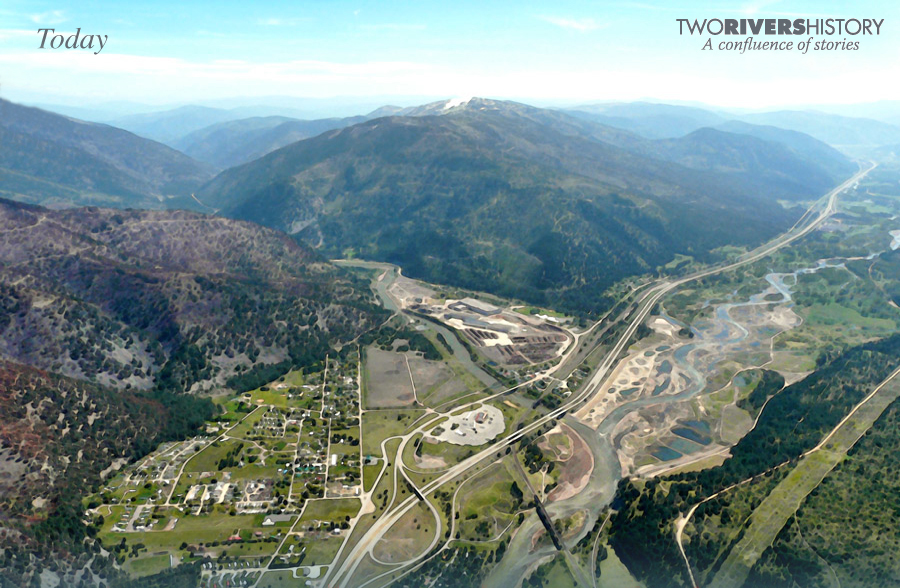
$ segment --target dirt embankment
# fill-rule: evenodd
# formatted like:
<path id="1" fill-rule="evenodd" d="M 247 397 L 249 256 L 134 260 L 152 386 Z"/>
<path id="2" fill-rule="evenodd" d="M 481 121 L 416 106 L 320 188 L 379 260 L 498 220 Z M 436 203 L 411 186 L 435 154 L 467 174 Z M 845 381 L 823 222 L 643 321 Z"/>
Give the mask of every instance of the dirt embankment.
<path id="1" fill-rule="evenodd" d="M 568 499 L 580 493 L 587 485 L 594 467 L 594 458 L 586 442 L 572 429 L 563 423 L 559 429 L 562 434 L 566 435 L 569 441 L 567 450 L 556 454 L 560 457 L 557 463 L 560 473 L 557 485 L 547 496 L 547 502 L 553 502 Z"/>

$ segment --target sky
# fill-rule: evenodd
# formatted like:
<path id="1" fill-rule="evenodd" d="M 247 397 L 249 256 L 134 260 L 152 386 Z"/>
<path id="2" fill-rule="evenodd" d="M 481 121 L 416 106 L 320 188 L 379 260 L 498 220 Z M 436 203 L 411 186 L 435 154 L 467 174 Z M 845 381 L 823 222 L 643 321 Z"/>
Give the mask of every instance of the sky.
<path id="1" fill-rule="evenodd" d="M 338 96 L 424 97 L 444 98 L 476 96 L 518 100 L 535 104 L 568 104 L 600 101 L 650 99 L 701 103 L 724 107 L 759 108 L 808 104 L 843 104 L 900 99 L 900 1 L 856 2 L 774 0 L 673 2 L 660 0 L 535 2 L 526 0 L 382 1 L 313 0 L 260 2 L 165 0 L 142 2 L 83 0 L 77 2 L 2 0 L 0 7 L 0 97 L 21 101 L 90 105 L 118 100 L 148 104 L 177 104 L 240 97 L 288 96 L 323 98 Z M 884 18 L 880 36 L 837 37 L 860 42 L 857 51 L 738 53 L 700 50 L 708 37 L 680 35 L 676 18 L 827 18 Z M 50 27 L 67 37 L 80 27 L 82 35 L 107 35 L 106 47 L 96 56 L 91 50 L 39 49 L 42 35 L 36 29 Z"/>

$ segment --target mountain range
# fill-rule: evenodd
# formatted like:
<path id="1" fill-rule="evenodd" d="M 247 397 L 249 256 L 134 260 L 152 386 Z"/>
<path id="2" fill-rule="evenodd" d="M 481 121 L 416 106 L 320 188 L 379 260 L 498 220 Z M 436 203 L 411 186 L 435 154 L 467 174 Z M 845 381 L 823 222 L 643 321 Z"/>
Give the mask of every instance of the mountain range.
<path id="1" fill-rule="evenodd" d="M 792 224 L 797 215 L 776 202 L 817 197 L 856 168 L 843 155 L 810 138 L 805 143 L 792 134 L 783 139 L 795 145 L 705 128 L 682 138 L 657 141 L 560 112 L 500 101 L 474 99 L 464 102 L 440 102 L 328 132 L 291 145 L 245 165 L 226 170 L 197 192 L 200 199 L 223 214 L 284 230 L 316 246 L 330 256 L 354 255 L 399 263 L 409 275 L 544 303 L 553 300 L 581 311 L 598 307 L 597 295 L 622 277 L 651 270 L 669 261 L 675 252 L 702 257 L 717 246 L 754 243 Z"/>
<path id="2" fill-rule="evenodd" d="M 643 102 L 627 103 L 609 103 L 580 105 L 567 110 L 571 115 L 634 132 L 648 138 L 671 138 L 680 137 L 704 127 L 728 129 L 739 123 L 775 127 L 784 130 L 802 133 L 852 155 L 865 156 L 877 147 L 900 142 L 900 126 L 894 117 L 876 120 L 862 116 L 849 116 L 813 110 L 783 110 L 767 112 L 729 112 L 689 106 Z"/>
<path id="3" fill-rule="evenodd" d="M 654 270 L 678 253 L 703 258 L 722 245 L 751 245 L 796 221 L 795 203 L 821 195 L 857 168 L 845 155 L 809 135 L 779 127 L 751 124 L 698 108 L 638 103 L 575 111 L 543 109 L 512 102 L 476 98 L 436 102 L 414 107 L 385 106 L 362 116 L 302 121 L 287 117 L 255 117 L 204 124 L 229 111 L 187 107 L 158 118 L 157 133 L 194 129 L 173 141 L 183 152 L 107 125 L 88 123 L 3 101 L 0 129 L 6 144 L 18 146 L 0 153 L 3 196 L 54 207 L 100 204 L 125 208 L 191 208 L 257 223 L 286 232 L 333 257 L 352 255 L 398 263 L 410 275 L 542 303 L 557 300 L 572 311 L 591 312 L 603 306 L 600 293 L 623 277 Z M 872 131 L 878 141 L 892 136 L 881 122 L 881 135 Z"/>
<path id="4" fill-rule="evenodd" d="M 794 224 L 808 201 L 822 195 L 857 169 L 847 156 L 815 137 L 786 127 L 805 128 L 842 145 L 900 145 L 889 124 L 852 126 L 852 119 L 776 113 L 754 119 L 667 105 L 561 111 L 475 97 L 407 107 L 386 106 L 361 116 L 308 120 L 270 115 L 229 120 L 215 109 L 190 108 L 126 123 L 177 148 L 122 130 L 0 100 L 0 502 L 0 568 L 18 584 L 67 559 L 68 570 L 104 566 L 113 578 L 115 557 L 96 557 L 82 549 L 94 528 L 84 524 L 85 496 L 97 491 L 113 469 L 146 454 L 160 443 L 196 434 L 217 409 L 206 396 L 254 389 L 293 369 L 319 369 L 327 354 L 374 331 L 390 317 L 365 282 L 326 260 L 354 256 L 400 264 L 405 275 L 511 297 L 584 316 L 596 316 L 610 306 L 609 288 L 627 276 L 653 273 L 679 253 L 707 261 L 719 259 L 723 246 L 752 246 Z M 213 215 L 178 208 L 215 210 Z"/>
<path id="5" fill-rule="evenodd" d="M 101 205 L 123 207 L 161 208 L 172 197 L 186 197 L 214 174 L 212 167 L 194 160 L 179 151 L 112 126 L 76 120 L 49 112 L 0 100 L 0 196 L 53 206 Z"/>

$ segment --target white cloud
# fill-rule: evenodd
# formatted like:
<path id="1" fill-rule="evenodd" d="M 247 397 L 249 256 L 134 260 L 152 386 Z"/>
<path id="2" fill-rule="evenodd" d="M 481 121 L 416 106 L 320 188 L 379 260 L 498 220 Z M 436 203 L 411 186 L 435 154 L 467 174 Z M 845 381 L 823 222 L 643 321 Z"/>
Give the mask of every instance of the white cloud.
<path id="1" fill-rule="evenodd" d="M 893 58 L 861 70 L 853 61 L 837 65 L 833 55 L 797 55 L 791 67 L 782 67 L 788 58 L 782 55 L 761 55 L 737 77 L 716 74 L 734 66 L 729 54 L 708 57 L 710 71 L 662 70 L 653 65 L 582 63 L 539 68 L 527 64 L 497 69 L 488 61 L 478 64 L 440 64 L 404 61 L 339 62 L 308 60 L 255 62 L 236 59 L 193 61 L 178 58 L 101 53 L 28 50 L 0 53 L 0 64 L 5 90 L 52 96 L 65 92 L 87 101 L 95 98 L 149 101 L 164 101 L 176 95 L 180 101 L 200 100 L 219 95 L 266 96 L 274 93 L 306 97 L 415 95 L 424 96 L 481 96 L 521 100 L 633 100 L 651 97 L 663 100 L 697 100 L 724 106 L 757 108 L 776 105 L 820 103 L 825 95 L 829 102 L 844 103 L 895 98 L 900 92 L 900 85 L 890 73 L 896 68 Z M 0 30 L 0 37 L 21 32 Z M 833 84 L 838 73 L 843 83 Z"/>
<path id="2" fill-rule="evenodd" d="M 24 29 L 0 29 L 0 39 L 10 38 L 17 37 L 34 37 L 36 34 L 35 30 L 31 29 L 26 30 Z"/>
<path id="3" fill-rule="evenodd" d="M 740 10 L 741 13 L 749 16 L 753 16 L 759 13 L 763 9 L 774 4 L 778 4 L 781 0 L 755 0 L 744 5 Z"/>
<path id="4" fill-rule="evenodd" d="M 64 11 L 62 10 L 54 10 L 31 15 L 30 17 L 33 22 L 40 25 L 55 25 L 60 24 L 69 20 Z"/>
<path id="5" fill-rule="evenodd" d="M 249 81 L 288 82 L 305 82 L 317 80 L 368 79 L 381 76 L 408 75 L 412 76 L 427 69 L 425 65 L 409 62 L 372 62 L 346 63 L 306 60 L 254 63 L 243 60 L 221 59 L 208 62 L 194 62 L 172 57 L 140 56 L 111 53 L 104 54 L 102 60 L 86 52 L 64 52 L 30 51 L 16 53 L 0 54 L 0 64 L 49 73 L 53 70 L 65 71 L 72 75 L 101 73 L 106 75 L 125 76 L 160 76 L 172 81 L 191 79 L 216 79 L 224 82 L 229 80 L 239 84 Z"/>
<path id="6" fill-rule="evenodd" d="M 379 24 L 370 24 L 360 25 L 361 29 L 369 31 L 378 31 L 382 30 L 395 31 L 419 31 L 424 30 L 427 28 L 425 24 L 415 24 L 393 23 L 383 23 Z"/>
<path id="7" fill-rule="evenodd" d="M 556 26 L 581 32 L 587 32 L 604 28 L 607 26 L 598 22 L 591 18 L 574 19 L 570 18 L 547 16 L 541 16 L 540 18 L 545 21 Z"/>
<path id="8" fill-rule="evenodd" d="M 257 24 L 261 26 L 296 26 L 296 25 L 309 20 L 305 18 L 287 18 L 270 17 L 266 18 L 257 19 Z"/>

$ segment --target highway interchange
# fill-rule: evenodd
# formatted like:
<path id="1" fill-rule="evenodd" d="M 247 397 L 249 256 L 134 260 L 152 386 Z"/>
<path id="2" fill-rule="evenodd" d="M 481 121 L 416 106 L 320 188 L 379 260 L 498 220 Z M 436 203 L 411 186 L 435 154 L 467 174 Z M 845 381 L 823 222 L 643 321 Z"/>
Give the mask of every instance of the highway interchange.
<path id="1" fill-rule="evenodd" d="M 415 429 L 399 437 L 400 445 L 396 453 L 397 458 L 390 463 L 385 445 L 391 439 L 386 439 L 382 444 L 384 463 L 379 479 L 385 474 L 388 467 L 393 467 L 394 498 L 383 514 L 369 527 L 344 557 L 345 542 L 335 560 L 337 566 L 330 566 L 327 573 L 315 582 L 317 586 L 338 586 L 342 588 L 362 588 L 404 569 L 406 574 L 434 553 L 442 537 L 439 513 L 429 501 L 425 501 L 439 525 L 430 544 L 419 556 L 397 564 L 390 570 L 372 578 L 356 578 L 356 573 L 366 556 L 373 557 L 373 549 L 385 535 L 420 499 L 414 494 L 401 501 L 396 500 L 397 483 L 401 476 L 422 496 L 427 496 L 476 469 L 491 457 L 552 421 L 559 419 L 588 399 L 601 387 L 621 354 L 628 346 L 637 330 L 662 298 L 686 283 L 738 268 L 763 258 L 809 234 L 836 212 L 838 195 L 854 185 L 877 165 L 870 163 L 850 178 L 814 203 L 790 230 L 732 262 L 710 268 L 676 279 L 662 279 L 646 284 L 631 294 L 635 301 L 611 323 L 626 326 L 589 378 L 564 404 L 489 445 L 474 455 L 450 467 L 435 479 L 417 488 L 406 473 L 402 458 L 404 449 L 412 439 L 430 429 L 442 413 L 430 412 Z M 578 335 L 555 366 L 514 387 L 464 405 L 452 407 L 455 411 L 493 400 L 518 388 L 522 388 L 540 380 L 549 380 L 571 363 L 570 358 L 587 356 L 603 343 L 596 338 L 587 337 L 604 321 L 599 321 L 586 331 Z M 371 496 L 365 495 L 361 512 L 372 512 Z M 446 539 L 444 547 L 452 540 Z"/>

